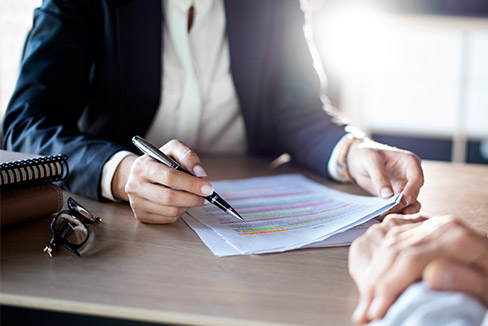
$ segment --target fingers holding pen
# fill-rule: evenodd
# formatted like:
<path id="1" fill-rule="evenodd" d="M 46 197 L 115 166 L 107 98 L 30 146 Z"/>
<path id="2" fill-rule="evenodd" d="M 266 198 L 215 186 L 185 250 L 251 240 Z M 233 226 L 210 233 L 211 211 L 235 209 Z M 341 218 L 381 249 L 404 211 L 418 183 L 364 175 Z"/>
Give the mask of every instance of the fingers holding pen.
<path id="1" fill-rule="evenodd" d="M 133 162 L 127 183 L 125 185 L 125 191 L 129 199 L 130 204 L 135 217 L 141 222 L 148 223 L 171 223 L 176 221 L 191 207 L 200 206 L 204 204 L 204 197 L 211 195 L 213 192 L 213 186 L 207 181 L 181 171 L 176 170 L 158 162 L 147 155 L 142 155 Z M 196 156 L 186 154 L 186 157 L 193 157 L 185 161 L 186 166 L 194 165 L 199 163 L 198 156 Z"/>
<path id="2" fill-rule="evenodd" d="M 144 223 L 155 224 L 162 224 L 173 223 L 179 220 L 179 219 L 188 209 L 188 207 L 179 207 L 162 205 L 152 201 L 143 198 L 139 198 L 138 200 L 131 201 L 130 205 L 133 211 L 135 218 L 139 221 Z"/>
<path id="3" fill-rule="evenodd" d="M 155 179 L 154 183 L 162 185 L 174 189 L 184 191 L 205 197 L 219 208 L 235 218 L 242 220 L 242 218 L 232 206 L 231 206 L 217 194 L 213 190 L 212 185 L 206 181 L 193 175 L 190 171 L 196 171 L 195 173 L 202 175 L 207 175 L 200 164 L 200 160 L 196 154 L 182 142 L 175 140 L 170 141 L 160 149 L 157 148 L 146 140 L 139 136 L 133 136 L 133 142 L 138 148 L 156 161 L 161 163 L 167 168 L 163 168 L 153 164 L 150 166 L 148 165 L 144 168 L 149 169 L 149 174 Z M 176 157 L 180 162 L 174 161 Z M 166 149 L 167 153 L 161 151 Z M 155 169 L 157 173 L 153 173 Z"/>
<path id="4" fill-rule="evenodd" d="M 205 205 L 204 204 L 205 199 L 201 196 L 188 192 L 176 189 L 169 188 L 158 184 L 150 183 L 146 183 L 140 186 L 137 192 L 137 196 L 142 199 L 162 205 L 170 207 L 193 207 Z"/>
<path id="5" fill-rule="evenodd" d="M 207 173 L 204 169 L 196 152 L 194 151 L 181 141 L 175 139 L 170 141 L 160 148 L 160 150 L 177 161 L 186 171 L 188 171 L 197 177 L 202 178 L 207 177 Z"/>
<path id="6" fill-rule="evenodd" d="M 213 186 L 207 181 L 196 177 L 181 171 L 175 170 L 157 162 L 148 156 L 146 155 L 139 157 L 133 165 L 132 169 L 133 174 L 139 176 L 147 182 L 164 186 L 170 188 L 182 190 L 186 192 L 201 196 L 210 196 L 213 192 Z"/>

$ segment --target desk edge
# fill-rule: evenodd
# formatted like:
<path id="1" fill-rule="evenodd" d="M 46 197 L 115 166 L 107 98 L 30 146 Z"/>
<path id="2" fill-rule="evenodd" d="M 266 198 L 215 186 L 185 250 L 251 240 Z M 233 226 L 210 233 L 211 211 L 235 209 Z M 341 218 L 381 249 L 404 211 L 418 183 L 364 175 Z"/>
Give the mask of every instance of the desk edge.
<path id="1" fill-rule="evenodd" d="M 119 319 L 134 320 L 145 322 L 178 324 L 185 325 L 210 325 L 221 326 L 234 325 L 238 326 L 242 325 L 255 326 L 273 326 L 294 325 L 292 324 L 287 324 L 232 318 L 217 317 L 197 314 L 191 314 L 161 311 L 140 308 L 122 307 L 118 307 L 113 305 L 79 302 L 55 299 L 49 299 L 38 297 L 0 293 L 0 304 L 18 307 L 53 311 L 73 314 L 77 314 Z"/>

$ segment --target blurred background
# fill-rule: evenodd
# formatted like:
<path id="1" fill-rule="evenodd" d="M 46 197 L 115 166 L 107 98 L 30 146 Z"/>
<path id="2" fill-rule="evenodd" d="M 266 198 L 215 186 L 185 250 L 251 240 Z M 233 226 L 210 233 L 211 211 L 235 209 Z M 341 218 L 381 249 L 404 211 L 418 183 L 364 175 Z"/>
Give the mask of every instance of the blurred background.
<path id="1" fill-rule="evenodd" d="M 488 163 L 488 0 L 372 0 L 368 1 L 336 0 L 310 0 L 303 2 L 312 14 L 314 25 L 314 37 L 328 77 L 328 93 L 334 105 L 344 112 L 353 124 L 367 131 L 378 141 L 414 151 L 424 159 L 478 163 Z"/>
<path id="2" fill-rule="evenodd" d="M 313 19 L 313 35 L 328 78 L 328 94 L 334 105 L 348 117 L 351 122 L 369 133 L 378 141 L 414 151 L 423 159 L 427 159 L 488 164 L 488 0 L 302 0 L 302 4 Z M 1 0 L 0 8 L 0 118 L 4 112 L 14 88 L 18 72 L 21 52 L 25 37 L 32 24 L 33 9 L 41 4 L 41 0 Z"/>

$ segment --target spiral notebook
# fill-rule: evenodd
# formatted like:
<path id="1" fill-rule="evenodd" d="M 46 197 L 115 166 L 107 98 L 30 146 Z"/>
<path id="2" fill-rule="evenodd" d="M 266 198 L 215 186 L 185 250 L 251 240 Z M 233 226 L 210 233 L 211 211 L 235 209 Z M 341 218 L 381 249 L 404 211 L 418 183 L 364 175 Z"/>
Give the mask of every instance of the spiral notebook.
<path id="1" fill-rule="evenodd" d="M 67 156 L 62 154 L 47 156 L 43 156 L 0 150 L 0 186 L 4 187 L 23 186 L 35 184 L 49 183 L 62 180 L 66 178 L 69 172 L 67 160 Z"/>
<path id="2" fill-rule="evenodd" d="M 7 227 L 17 224 L 29 221 L 52 214 L 63 208 L 63 194 L 60 188 L 51 182 L 65 179 L 69 173 L 67 159 L 66 155 L 41 156 L 29 154 L 0 150 L 0 228 Z"/>

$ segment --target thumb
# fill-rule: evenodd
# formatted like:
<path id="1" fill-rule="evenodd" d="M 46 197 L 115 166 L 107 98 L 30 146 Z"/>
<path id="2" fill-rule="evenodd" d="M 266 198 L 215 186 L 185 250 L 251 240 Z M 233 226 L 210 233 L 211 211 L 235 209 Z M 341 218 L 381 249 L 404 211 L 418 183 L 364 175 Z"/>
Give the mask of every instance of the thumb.
<path id="1" fill-rule="evenodd" d="M 449 291 L 462 292 L 473 296 L 479 299 L 486 305 L 488 304 L 488 276 L 485 272 L 470 266 L 443 259 L 437 259 L 428 264 L 424 270 L 423 275 L 423 279 L 431 289 L 443 291 Z"/>

